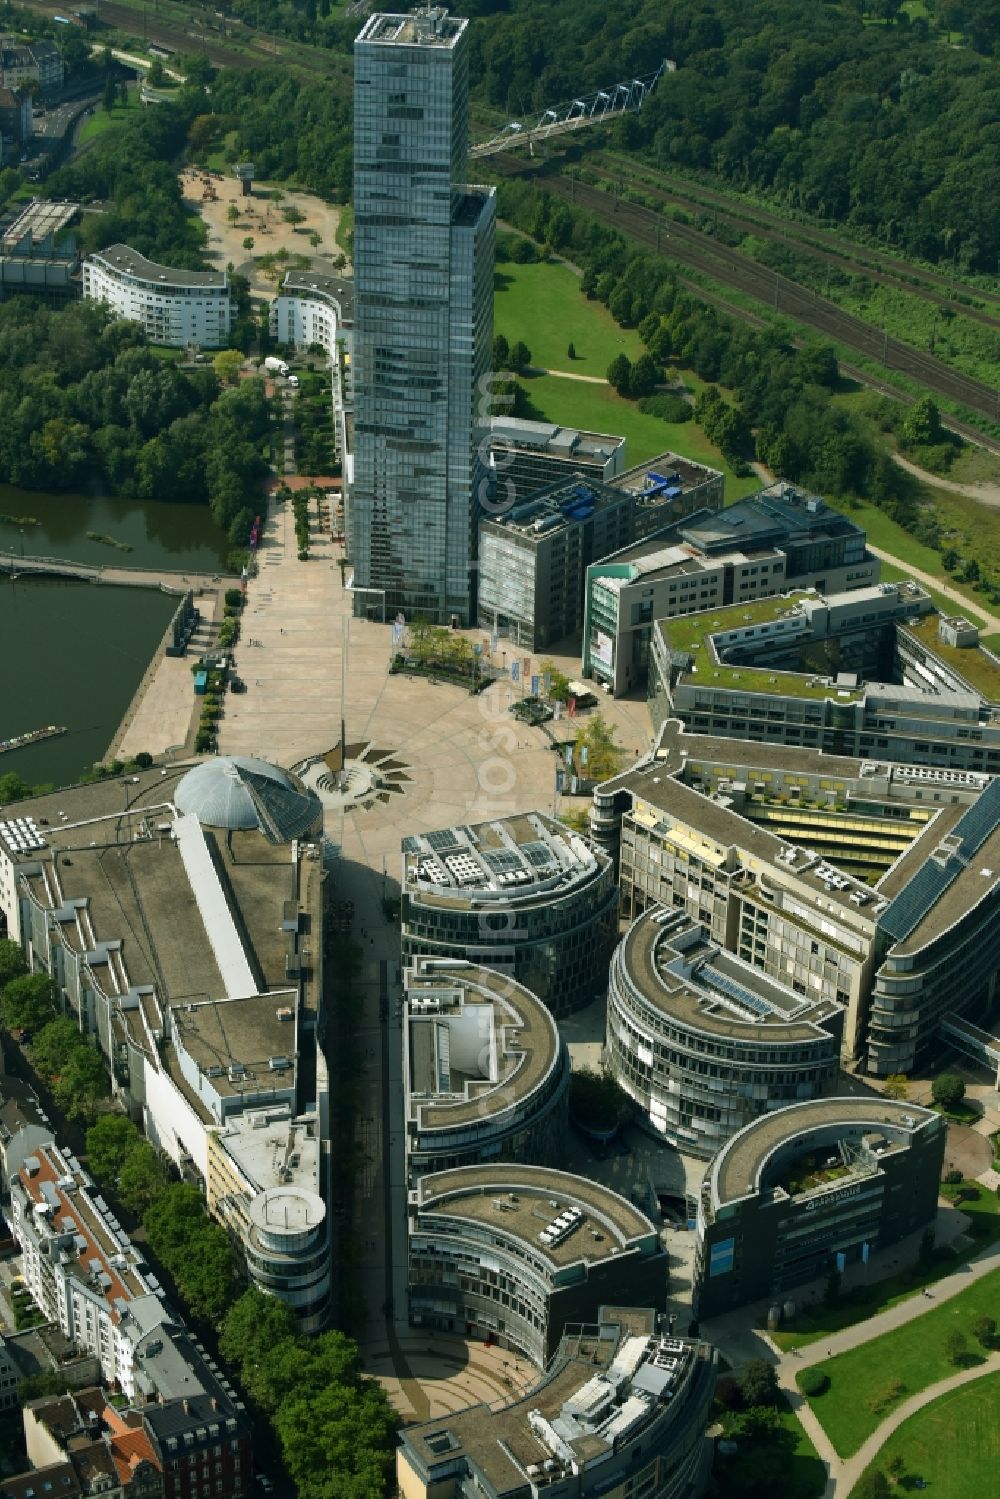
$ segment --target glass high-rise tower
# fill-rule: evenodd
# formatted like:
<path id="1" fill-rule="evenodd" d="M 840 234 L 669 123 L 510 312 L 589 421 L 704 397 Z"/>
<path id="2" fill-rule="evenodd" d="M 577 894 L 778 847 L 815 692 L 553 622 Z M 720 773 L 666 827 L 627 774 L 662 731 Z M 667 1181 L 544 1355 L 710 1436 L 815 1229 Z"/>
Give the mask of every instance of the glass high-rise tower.
<path id="1" fill-rule="evenodd" d="M 355 322 L 354 351 L 355 462 L 348 537 L 356 587 L 384 591 L 386 609 L 445 623 L 472 623 L 479 485 L 484 479 L 489 410 L 480 382 L 491 362 L 495 203 L 493 190 L 464 184 L 468 145 L 468 22 L 438 8 L 406 14 L 374 14 L 355 40 L 354 197 Z M 374 598 L 359 596 L 369 610 Z"/>

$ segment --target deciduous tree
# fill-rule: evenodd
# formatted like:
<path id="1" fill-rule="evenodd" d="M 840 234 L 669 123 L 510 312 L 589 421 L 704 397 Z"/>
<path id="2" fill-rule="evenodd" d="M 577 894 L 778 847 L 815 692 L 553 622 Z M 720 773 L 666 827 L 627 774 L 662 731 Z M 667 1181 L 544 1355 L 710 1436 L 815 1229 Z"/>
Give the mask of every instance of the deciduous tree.
<path id="1" fill-rule="evenodd" d="M 0 1021 L 8 1030 L 23 1029 L 34 1031 L 41 1027 L 45 1030 L 56 1014 L 55 989 L 51 979 L 45 974 L 25 974 L 22 969 L 21 975 L 9 978 L 0 995 Z M 73 1022 L 68 1022 L 75 1034 L 76 1028 Z"/>
<path id="2" fill-rule="evenodd" d="M 931 1091 L 933 1101 L 941 1107 L 950 1111 L 956 1110 L 965 1098 L 965 1083 L 958 1075 L 951 1073 L 942 1073 L 933 1080 Z"/>

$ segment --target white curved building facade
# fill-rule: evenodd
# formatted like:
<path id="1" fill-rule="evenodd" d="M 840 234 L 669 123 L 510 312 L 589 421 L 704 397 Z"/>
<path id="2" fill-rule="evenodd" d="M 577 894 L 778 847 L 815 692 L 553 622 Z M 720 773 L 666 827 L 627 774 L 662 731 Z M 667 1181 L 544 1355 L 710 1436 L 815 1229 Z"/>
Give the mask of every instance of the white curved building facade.
<path id="1" fill-rule="evenodd" d="M 314 344 L 322 347 L 331 359 L 335 356 L 337 339 L 345 337 L 345 325 L 350 325 L 353 314 L 353 283 L 338 278 L 308 271 L 288 273 L 283 280 L 280 293 L 271 305 L 269 323 L 271 336 L 279 343 L 304 348 Z"/>
<path id="2" fill-rule="evenodd" d="M 118 317 L 139 323 L 151 343 L 180 348 L 193 344 L 206 348 L 221 348 L 227 346 L 232 320 L 232 309 L 227 271 L 185 271 L 154 263 L 124 244 L 116 244 L 85 258 L 82 268 L 83 297 L 106 304 Z"/>

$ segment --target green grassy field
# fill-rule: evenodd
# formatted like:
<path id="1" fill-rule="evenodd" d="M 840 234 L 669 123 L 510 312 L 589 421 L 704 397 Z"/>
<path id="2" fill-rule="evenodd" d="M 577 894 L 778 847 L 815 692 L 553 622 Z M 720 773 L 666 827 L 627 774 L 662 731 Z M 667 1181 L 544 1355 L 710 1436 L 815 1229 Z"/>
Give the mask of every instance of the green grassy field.
<path id="1" fill-rule="evenodd" d="M 917 1294 L 922 1287 L 929 1286 L 955 1271 L 959 1262 L 954 1254 L 947 1251 L 939 1251 L 931 1265 L 924 1270 L 915 1265 L 901 1272 L 869 1285 L 855 1287 L 843 1296 L 839 1304 L 831 1308 L 822 1304 L 801 1313 L 794 1326 L 770 1334 L 775 1342 L 784 1352 L 805 1346 L 885 1311 Z M 995 1194 L 980 1186 L 978 1199 L 961 1202 L 961 1209 L 970 1219 L 970 1231 L 975 1239 L 977 1253 L 1000 1237 L 1000 1202 Z"/>
<path id="2" fill-rule="evenodd" d="M 580 278 L 564 266 L 554 262 L 517 263 L 498 262 L 495 273 L 495 329 L 513 343 L 520 339 L 530 348 L 533 364 L 542 368 L 563 370 L 604 379 L 609 365 L 622 351 L 633 361 L 644 351 L 638 332 L 620 327 L 601 303 L 587 299 L 580 290 Z M 576 359 L 570 360 L 566 352 L 571 341 L 575 345 Z"/>
<path id="3" fill-rule="evenodd" d="M 555 376 L 528 377 L 524 383 L 529 398 L 544 420 L 593 431 L 625 436 L 627 440 L 627 463 L 632 466 L 667 450 L 723 471 L 726 476 L 726 499 L 727 503 L 761 489 L 761 481 L 753 475 L 745 479 L 737 478 L 699 426 L 693 422 L 678 425 L 669 424 L 640 412 L 635 404 L 618 397 L 609 387 L 568 380 Z"/>
<path id="4" fill-rule="evenodd" d="M 352 204 L 345 204 L 342 209 L 335 236 L 337 245 L 342 252 L 350 258 L 352 246 L 354 219 L 354 209 Z"/>
<path id="5" fill-rule="evenodd" d="M 1000 509 L 988 507 L 977 499 L 953 493 L 940 488 L 927 486 L 928 496 L 947 535 L 947 541 L 964 557 L 975 557 L 983 571 L 994 579 L 1000 574 Z"/>
<path id="6" fill-rule="evenodd" d="M 127 105 L 117 103 L 111 113 L 105 112 L 100 104 L 96 105 L 93 113 L 84 123 L 79 134 L 79 143 L 83 144 L 111 129 L 121 126 L 138 113 L 141 108 L 137 90 L 129 90 Z"/>
<path id="7" fill-rule="evenodd" d="M 830 1388 L 809 1402 L 839 1454 L 846 1457 L 857 1451 L 891 1411 L 911 1396 L 956 1372 L 944 1348 L 946 1334 L 956 1328 L 966 1339 L 968 1365 L 983 1359 L 983 1352 L 972 1335 L 972 1326 L 980 1315 L 996 1316 L 1000 1287 L 1000 1270 L 995 1270 L 939 1307 L 867 1344 L 814 1366 L 829 1375 Z M 895 1379 L 902 1387 L 891 1397 L 888 1390 Z M 871 1409 L 872 1402 L 882 1399 L 879 1411 Z"/>
<path id="8" fill-rule="evenodd" d="M 1000 1457 L 1000 1422 L 996 1419 L 1000 1404 L 1000 1374 L 994 1372 L 967 1386 L 945 1394 L 901 1425 L 884 1446 L 872 1466 L 886 1472 L 889 1464 L 897 1457 L 902 1459 L 906 1470 L 900 1481 L 900 1490 L 911 1491 L 916 1487 L 910 1480 L 921 1478 L 931 1499 L 968 1499 L 972 1496 L 987 1495 L 994 1488 Z"/>
<path id="9" fill-rule="evenodd" d="M 627 437 L 627 464 L 638 464 L 666 450 L 725 471 L 727 503 L 758 490 L 762 482 L 755 476 L 738 479 L 696 423 L 669 424 L 641 412 L 635 403 L 620 398 L 609 386 L 592 383 L 594 379 L 602 380 L 611 361 L 622 351 L 634 360 L 644 349 L 637 332 L 619 327 L 603 305 L 582 295 L 578 277 L 564 266 L 551 262 L 501 262 L 496 271 L 495 327 L 511 344 L 520 339 L 530 348 L 534 366 L 589 376 L 587 380 L 564 379 L 554 375 L 528 377 L 525 382 L 526 393 L 543 418 L 552 422 Z M 703 383 L 683 372 L 688 388 L 696 394 Z M 572 341 L 578 358 L 570 362 L 566 350 Z"/>

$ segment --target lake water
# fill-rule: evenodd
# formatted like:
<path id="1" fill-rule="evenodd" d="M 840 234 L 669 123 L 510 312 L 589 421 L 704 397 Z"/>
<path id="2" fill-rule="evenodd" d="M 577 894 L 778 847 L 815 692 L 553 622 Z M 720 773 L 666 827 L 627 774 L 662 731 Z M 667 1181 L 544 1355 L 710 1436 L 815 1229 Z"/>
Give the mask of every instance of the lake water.
<path id="1" fill-rule="evenodd" d="M 178 601 L 155 589 L 112 587 L 68 580 L 0 578 L 0 740 L 52 723 L 67 726 L 68 734 L 0 756 L 0 776 L 12 771 L 32 783 L 73 781 L 83 769 L 103 757 Z M 63 495 L 53 496 L 0 486 L 0 513 L 38 518 L 39 525 L 22 529 L 0 521 L 0 550 L 61 557 L 85 562 L 204 572 L 219 570 L 228 549 L 226 536 L 212 521 L 206 507 Z M 132 546 L 130 553 L 87 539 L 86 531 L 109 535 Z"/>

